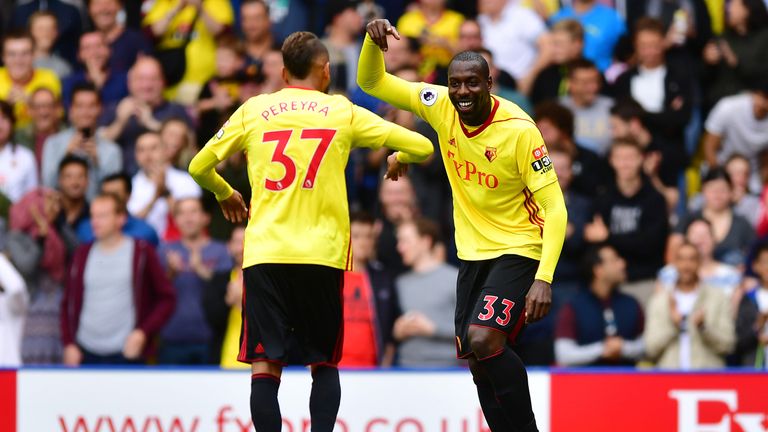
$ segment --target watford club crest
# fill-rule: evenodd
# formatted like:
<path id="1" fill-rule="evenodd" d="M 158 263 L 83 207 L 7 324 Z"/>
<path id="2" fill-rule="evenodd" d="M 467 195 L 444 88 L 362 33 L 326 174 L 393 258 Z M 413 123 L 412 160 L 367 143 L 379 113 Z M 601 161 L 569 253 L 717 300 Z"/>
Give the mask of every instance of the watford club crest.
<path id="1" fill-rule="evenodd" d="M 496 159 L 497 155 L 497 149 L 493 147 L 487 147 L 485 151 L 485 157 L 491 162 Z"/>

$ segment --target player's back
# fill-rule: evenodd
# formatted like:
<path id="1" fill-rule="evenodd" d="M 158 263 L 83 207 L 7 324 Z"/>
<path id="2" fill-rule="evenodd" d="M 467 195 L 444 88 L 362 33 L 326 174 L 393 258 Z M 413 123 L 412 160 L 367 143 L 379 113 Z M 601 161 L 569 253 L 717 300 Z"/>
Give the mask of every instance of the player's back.
<path id="1" fill-rule="evenodd" d="M 343 269 L 349 266 L 349 218 L 344 171 L 354 139 L 355 130 L 352 126 L 355 107 L 344 96 L 331 96 L 315 90 L 291 87 L 277 92 L 252 98 L 241 107 L 249 178 L 252 190 L 249 222 L 246 230 L 245 267 L 262 263 L 293 263 L 325 265 Z"/>

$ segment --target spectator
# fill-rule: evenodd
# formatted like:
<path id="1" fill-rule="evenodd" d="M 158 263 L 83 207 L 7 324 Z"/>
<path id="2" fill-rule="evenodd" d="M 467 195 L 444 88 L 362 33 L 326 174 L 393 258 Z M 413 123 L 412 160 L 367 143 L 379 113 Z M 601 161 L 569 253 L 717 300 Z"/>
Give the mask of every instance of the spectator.
<path id="1" fill-rule="evenodd" d="M 698 276 L 701 259 L 697 248 L 689 243 L 685 243 L 676 250 L 673 263 L 678 273 L 678 279 L 673 291 L 661 290 L 654 294 L 648 306 L 644 338 L 647 354 L 657 367 L 682 370 L 725 367 L 725 355 L 729 354 L 734 347 L 735 339 L 734 325 L 727 299 L 723 293 L 700 283 Z"/>
<path id="2" fill-rule="evenodd" d="M 0 178 L 0 193 L 13 203 L 17 202 L 22 196 L 39 185 L 34 154 L 27 148 L 12 142 L 15 124 L 15 118 L 12 106 L 0 99 L 0 173 L 4 173 Z"/>
<path id="3" fill-rule="evenodd" d="M 460 13 L 446 8 L 446 0 L 422 0 L 414 4 L 413 8 L 403 14 L 397 22 L 398 32 L 403 36 L 420 40 L 423 61 L 420 66 L 419 72 L 422 77 L 429 77 L 434 73 L 436 68 L 446 69 L 454 54 L 459 34 L 459 29 L 464 18 Z"/>
<path id="4" fill-rule="evenodd" d="M 261 69 L 265 55 L 276 47 L 276 43 L 272 35 L 269 8 L 264 0 L 243 0 L 240 7 L 240 25 L 246 50 L 248 65 Z"/>
<path id="5" fill-rule="evenodd" d="M 100 194 L 112 194 L 119 198 L 123 203 L 127 203 L 130 199 L 132 188 L 132 178 L 123 172 L 118 172 L 105 177 L 101 182 L 100 189 Z M 143 220 L 128 214 L 126 217 L 126 221 L 122 228 L 122 232 L 126 235 L 135 239 L 140 239 L 146 241 L 154 247 L 159 246 L 159 240 L 157 234 L 153 228 Z M 89 243 L 95 240 L 90 219 L 90 217 L 81 221 L 77 227 L 77 237 L 80 243 Z"/>
<path id="6" fill-rule="evenodd" d="M 613 51 L 620 37 L 626 33 L 626 27 L 624 21 L 616 10 L 594 0 L 574 0 L 571 6 L 566 6 L 549 19 L 553 25 L 562 20 L 570 18 L 578 20 L 584 29 L 589 29 L 585 34 L 583 56 L 594 62 L 601 71 L 605 72 L 611 64 Z"/>
<path id="7" fill-rule="evenodd" d="M 573 191 L 571 187 L 573 176 L 573 160 L 569 153 L 559 149 L 549 149 L 549 156 L 555 169 L 560 187 L 563 193 L 569 217 L 564 244 L 555 272 L 553 288 L 553 295 L 555 306 L 565 305 L 585 284 L 585 282 L 581 268 L 581 258 L 585 247 L 584 228 L 591 221 L 592 209 L 592 201 L 588 196 Z"/>
<path id="8" fill-rule="evenodd" d="M 739 306 L 736 323 L 736 354 L 740 359 L 742 365 L 762 369 L 768 368 L 768 257 L 768 244 L 763 243 L 758 247 L 751 262 L 752 268 L 757 277 L 757 284 L 749 289 L 742 298 Z"/>
<path id="9" fill-rule="evenodd" d="M 712 224 L 708 220 L 702 218 L 692 220 L 689 224 L 686 231 L 685 240 L 697 247 L 701 260 L 698 277 L 702 284 L 720 290 L 727 298 L 731 299 L 740 294 L 738 290 L 742 280 L 742 275 L 736 267 L 717 260 L 714 255 L 715 247 L 715 236 Z M 677 281 L 678 275 L 674 265 L 669 264 L 660 270 L 658 280 L 659 286 L 672 292 Z"/>
<path id="10" fill-rule="evenodd" d="M 478 5 L 479 14 L 477 19 L 482 29 L 483 43 L 494 55 L 500 69 L 510 75 L 517 83 L 517 88 L 524 94 L 528 93 L 540 66 L 539 54 L 543 47 L 546 26 L 540 17 L 533 11 L 520 5 L 518 0 L 479 0 Z"/>
<path id="11" fill-rule="evenodd" d="M 405 263 L 411 270 L 395 279 L 401 309 L 403 313 L 394 323 L 393 336 L 398 342 L 399 364 L 403 366 L 449 366 L 458 364 L 455 356 L 454 313 L 456 302 L 456 294 L 455 287 L 458 270 L 446 263 L 441 250 L 438 227 L 427 219 L 417 219 L 413 221 L 401 223 L 397 229 L 397 247 Z"/>
<path id="12" fill-rule="evenodd" d="M 240 349 L 240 338 L 242 323 L 242 296 L 244 284 L 242 267 L 243 263 L 243 251 L 245 235 L 245 226 L 237 226 L 232 230 L 232 234 L 227 244 L 227 249 L 233 261 L 232 269 L 227 286 L 225 301 L 230 308 L 226 330 L 222 346 L 221 359 L 221 367 L 229 369 L 250 369 L 250 365 L 237 361 L 238 354 Z"/>
<path id="13" fill-rule="evenodd" d="M 584 237 L 588 243 L 609 243 L 627 262 L 627 283 L 622 286 L 622 291 L 635 297 L 644 307 L 654 290 L 654 279 L 658 270 L 662 267 L 668 228 L 666 205 L 663 197 L 642 174 L 643 154 L 638 144 L 632 141 L 619 140 L 613 142 L 609 155 L 610 164 L 615 172 L 615 179 L 606 192 L 596 198 L 594 220 L 585 226 Z"/>
<path id="14" fill-rule="evenodd" d="M 216 54 L 216 75 L 206 82 L 202 88 L 196 105 L 199 115 L 197 134 L 200 140 L 198 144 L 202 146 L 217 132 L 239 105 L 240 83 L 243 77 L 241 73 L 245 63 L 243 47 L 233 35 L 223 35 L 217 39 Z"/>
<path id="15" fill-rule="evenodd" d="M 283 65 L 282 52 L 279 50 L 271 50 L 264 54 L 262 69 L 263 77 L 263 81 L 261 85 L 261 93 L 272 93 L 281 89 L 285 86 L 285 82 L 282 77 Z"/>
<path id="16" fill-rule="evenodd" d="M 30 303 L 26 316 L 22 346 L 22 359 L 24 364 L 57 364 L 61 362 L 62 350 L 60 338 L 59 318 L 62 295 L 62 285 L 66 271 L 66 247 L 54 223 L 60 211 L 60 205 L 58 193 L 50 189 L 39 188 L 31 191 L 12 207 L 9 218 L 11 231 L 7 240 L 7 250 L 12 261 L 24 278 L 29 292 Z"/>
<path id="17" fill-rule="evenodd" d="M 537 125 L 549 150 L 559 150 L 569 154 L 572 161 L 572 178 L 571 187 L 575 192 L 587 195 L 594 195 L 595 191 L 602 189 L 606 182 L 609 170 L 604 161 L 593 152 L 574 142 L 574 118 L 572 112 L 563 106 L 553 102 L 546 102 L 536 107 L 535 117 Z"/>
<path id="18" fill-rule="evenodd" d="M 662 23 L 652 18 L 644 18 L 637 21 L 634 37 L 635 54 L 638 65 L 629 69 L 620 76 L 614 85 L 614 91 L 617 99 L 632 98 L 640 104 L 645 111 L 643 122 L 656 138 L 665 142 L 665 146 L 662 150 L 662 157 L 669 173 L 660 177 L 666 186 L 677 185 L 679 176 L 688 162 L 685 147 L 684 130 L 691 116 L 692 97 L 693 87 L 690 79 L 683 70 L 679 70 L 676 65 L 665 60 L 665 31 Z"/>
<path id="19" fill-rule="evenodd" d="M 733 95 L 749 88 L 750 82 L 768 77 L 768 63 L 762 61 L 768 51 L 768 13 L 765 2 L 758 0 L 734 0 L 727 3 L 727 18 L 726 29 L 721 38 L 709 41 L 702 52 L 705 65 L 704 81 L 706 92 L 705 97 L 706 107 L 711 107 L 724 97 Z"/>
<path id="20" fill-rule="evenodd" d="M 72 103 L 69 111 L 70 127 L 48 138 L 44 145 L 41 176 L 44 186 L 52 187 L 56 186 L 59 164 L 66 155 L 76 155 L 86 160 L 88 165 L 89 183 L 87 197 L 92 199 L 97 193 L 97 189 L 102 179 L 121 170 L 122 166 L 122 152 L 117 144 L 104 138 L 97 128 L 98 120 L 102 110 L 102 102 L 97 88 L 91 84 L 83 83 L 72 89 Z"/>
<path id="21" fill-rule="evenodd" d="M 127 27 L 118 19 L 118 15 L 123 7 L 123 0 L 90 0 L 88 8 L 89 14 L 95 30 L 103 35 L 110 48 L 110 52 L 120 54 L 110 56 L 108 69 L 114 73 L 128 72 L 140 54 L 152 54 L 153 48 L 143 33 L 136 29 Z"/>
<path id="22" fill-rule="evenodd" d="M 614 103 L 610 97 L 600 95 L 603 79 L 601 73 L 594 64 L 588 60 L 583 59 L 571 62 L 568 66 L 568 78 L 567 82 L 568 94 L 560 98 L 560 103 L 574 113 L 575 125 L 574 139 L 583 147 L 601 156 L 606 156 L 612 139 L 610 125 L 610 110 Z"/>
<path id="23" fill-rule="evenodd" d="M 734 213 L 732 203 L 731 180 L 723 169 L 715 169 L 709 171 L 702 181 L 702 190 L 703 204 L 701 210 L 693 212 L 680 220 L 669 240 L 668 257 L 673 256 L 675 249 L 683 240 L 683 235 L 692 221 L 699 218 L 707 219 L 711 224 L 713 228 L 715 243 L 714 256 L 716 260 L 735 266 L 742 265 L 748 249 L 754 238 L 755 233 L 748 221 L 742 217 Z"/>
<path id="24" fill-rule="evenodd" d="M 394 360 L 395 348 L 393 334 L 394 321 L 400 316 L 400 307 L 397 292 L 391 275 L 381 263 L 375 260 L 376 231 L 374 218 L 366 213 L 351 213 L 351 243 L 353 262 L 353 271 L 345 272 L 344 295 L 344 311 L 345 331 L 341 367 L 356 367 L 391 366 Z"/>
<path id="25" fill-rule="evenodd" d="M 13 106 L 17 126 L 22 128 L 27 126 L 30 120 L 28 109 L 28 98 L 36 89 L 44 87 L 49 88 L 56 97 L 60 96 L 61 90 L 60 82 L 53 71 L 45 69 L 38 69 L 33 66 L 34 58 L 34 39 L 26 32 L 9 32 L 4 35 L 2 41 L 2 62 L 4 66 L 0 68 L 0 100 L 6 101 Z"/>
<path id="26" fill-rule="evenodd" d="M 22 363 L 21 351 L 24 322 L 29 304 L 29 294 L 23 279 L 5 254 L 0 254 L 0 336 L 2 343 L 0 351 L 0 367 L 7 368 L 21 367 Z"/>
<path id="27" fill-rule="evenodd" d="M 466 51 L 476 50 L 483 47 L 483 39 L 480 25 L 475 19 L 465 19 L 462 23 L 459 28 L 458 40 L 456 49 L 456 53 Z"/>
<path id="28" fill-rule="evenodd" d="M 402 177 L 396 182 L 388 181 L 380 182 L 379 197 L 381 217 L 380 222 L 381 226 L 378 240 L 376 244 L 376 257 L 395 277 L 408 270 L 398 249 L 397 227 L 403 223 L 412 221 L 420 215 L 414 188 L 409 177 Z"/>
<path id="29" fill-rule="evenodd" d="M 166 158 L 172 167 L 185 171 L 187 170 L 189 163 L 196 153 L 198 148 L 195 144 L 195 138 L 193 133 L 184 119 L 176 118 L 170 118 L 163 122 L 160 131 L 161 140 L 163 141 L 166 152 Z"/>
<path id="30" fill-rule="evenodd" d="M 139 218 L 147 221 L 155 230 L 161 239 L 167 240 L 175 236 L 173 229 L 169 230 L 169 214 L 173 201 L 185 198 L 201 198 L 201 189 L 187 173 L 169 166 L 164 145 L 158 133 L 148 132 L 138 137 L 136 145 L 136 159 L 140 168 L 139 172 L 133 176 L 132 185 L 132 194 L 127 204 L 129 212 Z"/>
<path id="31" fill-rule="evenodd" d="M 55 47 L 54 51 L 58 53 L 72 65 L 76 61 L 77 42 L 83 30 L 83 26 L 80 10 L 71 4 L 60 0 L 30 0 L 23 2 L 18 2 L 11 19 L 11 28 L 17 30 L 23 29 L 27 28 L 31 18 L 34 13 L 40 11 L 48 11 L 54 14 L 58 19 L 60 25 Z"/>
<path id="32" fill-rule="evenodd" d="M 639 144 L 645 155 L 646 161 L 643 167 L 644 172 L 657 190 L 664 194 L 670 208 L 674 208 L 679 199 L 679 192 L 677 188 L 681 166 L 681 159 L 686 157 L 682 146 L 679 141 L 671 140 L 657 133 L 652 133 L 652 126 L 648 123 L 646 113 L 640 104 L 631 99 L 623 99 L 611 108 L 610 125 L 611 133 L 613 140 L 632 140 Z"/>
<path id="33" fill-rule="evenodd" d="M 530 95 L 531 103 L 536 104 L 549 100 L 557 99 L 566 95 L 568 64 L 581 58 L 584 47 L 584 29 L 576 19 L 563 19 L 552 26 L 549 42 L 551 46 L 550 51 L 549 64 L 538 72 L 534 80 Z"/>
<path id="34" fill-rule="evenodd" d="M 62 302 L 61 325 L 62 342 L 64 346 L 64 364 L 70 366 L 85 364 L 120 364 L 141 362 L 145 359 L 153 337 L 162 327 L 173 311 L 175 304 L 175 294 L 163 271 L 154 248 L 144 241 L 130 239 L 121 233 L 127 214 L 124 204 L 114 195 L 98 195 L 91 204 L 92 223 L 96 241 L 79 247 L 74 256 L 67 276 L 65 294 Z"/>
<path id="35" fill-rule="evenodd" d="M 345 94 L 352 91 L 356 88 L 357 64 L 361 47 L 360 40 L 360 34 L 363 27 L 362 16 L 358 13 L 355 1 L 345 0 L 332 0 L 329 5 L 330 23 L 326 29 L 326 36 L 323 41 L 329 51 L 329 59 L 331 70 L 331 91 L 340 92 Z"/>
<path id="36" fill-rule="evenodd" d="M 168 97 L 184 105 L 193 105 L 204 83 L 215 74 L 215 39 L 232 25 L 234 14 L 230 2 L 226 0 L 170 0 L 151 3 L 142 23 L 156 40 L 157 53 L 170 49 L 185 48 L 185 66 L 183 75 L 180 80 L 167 90 Z"/>
<path id="37" fill-rule="evenodd" d="M 753 162 L 753 172 L 758 172 L 755 162 L 760 151 L 768 148 L 768 77 L 759 84 L 755 84 L 750 92 L 723 98 L 715 106 L 710 113 L 704 125 L 705 133 L 702 144 L 705 158 L 710 167 L 716 167 L 722 164 L 733 154 L 741 154 Z M 760 183 L 754 175 L 750 182 L 750 189 L 762 189 L 755 187 Z"/>
<path id="38" fill-rule="evenodd" d="M 644 321 L 643 309 L 634 298 L 618 291 L 618 286 L 626 280 L 626 263 L 610 245 L 597 246 L 586 252 L 585 267 L 590 276 L 589 290 L 578 293 L 558 314 L 555 347 L 557 363 L 564 366 L 632 366 L 642 357 L 644 350 L 642 337 Z"/>
<path id="39" fill-rule="evenodd" d="M 89 185 L 89 176 L 88 161 L 77 156 L 69 155 L 63 158 L 58 166 L 58 174 L 57 187 L 59 191 L 61 210 L 54 222 L 57 230 L 60 234 L 65 244 L 67 252 L 67 257 L 71 257 L 71 255 L 79 244 L 77 236 L 77 227 L 90 217 L 88 201 L 86 195 Z"/>
<path id="40" fill-rule="evenodd" d="M 91 83 L 98 89 L 103 103 L 109 106 L 120 102 L 128 93 L 126 71 L 114 71 L 109 68 L 109 60 L 111 56 L 110 49 L 105 37 L 102 33 L 94 31 L 82 34 L 79 45 L 78 58 L 82 67 L 63 82 L 62 98 L 66 108 L 70 106 L 73 88 L 84 83 Z"/>
<path id="41" fill-rule="evenodd" d="M 758 196 L 750 192 L 750 181 L 752 177 L 752 167 L 750 161 L 742 155 L 738 154 L 733 154 L 725 163 L 724 167 L 726 172 L 731 180 L 732 186 L 732 200 L 734 207 L 734 213 L 743 217 L 749 221 L 753 228 L 757 228 L 758 219 L 760 212 L 760 200 Z"/>
<path id="42" fill-rule="evenodd" d="M 58 21 L 56 15 L 48 11 L 35 12 L 30 18 L 29 25 L 29 30 L 34 42 L 34 67 L 53 71 L 60 79 L 67 77 L 72 71 L 71 65 L 65 60 L 53 52 L 54 45 L 58 37 Z"/>
<path id="43" fill-rule="evenodd" d="M 30 124 L 25 128 L 16 128 L 14 136 L 14 142 L 22 145 L 33 151 L 35 157 L 37 172 L 42 173 L 42 159 L 45 141 L 51 136 L 59 132 L 62 127 L 62 107 L 59 100 L 50 89 L 42 87 L 38 89 L 31 94 L 29 100 L 29 112 L 31 119 Z"/>
<path id="44" fill-rule="evenodd" d="M 229 310 L 224 303 L 227 283 L 232 269 L 232 262 L 225 244 L 211 240 L 205 232 L 209 219 L 203 208 L 201 201 L 197 198 L 188 198 L 175 201 L 173 215 L 175 224 L 179 230 L 182 239 L 160 245 L 158 253 L 176 292 L 178 306 L 160 333 L 161 341 L 157 360 L 162 364 L 219 364 L 224 332 L 226 328 L 226 314 L 217 309 Z"/>
<path id="45" fill-rule="evenodd" d="M 100 123 L 106 126 L 103 132 L 104 138 L 117 142 L 123 148 L 123 159 L 124 169 L 130 174 L 134 174 L 138 168 L 135 158 L 135 147 L 137 138 L 144 133 L 150 131 L 156 132 L 160 130 L 163 121 L 169 118 L 184 118 L 191 124 L 184 108 L 177 104 L 167 101 L 163 96 L 163 82 L 161 66 L 155 59 L 148 57 L 140 57 L 128 73 L 128 86 L 130 94 L 116 105 L 105 110 Z"/>

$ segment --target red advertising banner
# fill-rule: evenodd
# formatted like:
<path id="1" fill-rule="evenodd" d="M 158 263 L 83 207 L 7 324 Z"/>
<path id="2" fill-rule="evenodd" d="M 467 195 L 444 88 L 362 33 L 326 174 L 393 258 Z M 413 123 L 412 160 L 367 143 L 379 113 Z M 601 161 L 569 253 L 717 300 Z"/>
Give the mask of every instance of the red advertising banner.
<path id="1" fill-rule="evenodd" d="M 730 373 L 726 374 L 710 373 L 688 374 L 664 373 L 585 373 L 553 372 L 551 376 L 551 432 L 637 432 L 660 431 L 695 432 L 768 432 L 768 373 Z"/>
<path id="2" fill-rule="evenodd" d="M 17 389 L 16 382 L 16 372 L 12 371 L 0 370 L 0 431 L 5 432 L 12 432 L 16 430 L 16 403 L 17 397 L 16 393 Z"/>

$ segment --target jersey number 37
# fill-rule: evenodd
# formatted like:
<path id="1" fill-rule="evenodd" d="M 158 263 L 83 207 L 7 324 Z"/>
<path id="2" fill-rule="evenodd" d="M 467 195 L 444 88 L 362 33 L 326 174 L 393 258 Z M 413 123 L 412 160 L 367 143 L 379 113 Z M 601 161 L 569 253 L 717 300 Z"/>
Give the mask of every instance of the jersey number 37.
<path id="1" fill-rule="evenodd" d="M 296 162 L 284 153 L 294 131 L 290 129 L 286 130 L 270 131 L 264 133 L 262 141 L 265 143 L 272 142 L 277 142 L 271 161 L 283 165 L 285 173 L 282 178 L 275 180 L 267 178 L 265 181 L 265 188 L 272 191 L 282 191 L 289 187 L 296 180 Z M 308 168 L 307 173 L 302 182 L 303 189 L 313 189 L 318 170 L 321 163 L 336 133 L 335 129 L 302 129 L 299 137 L 303 140 L 319 140 L 319 144 L 313 155 Z"/>

